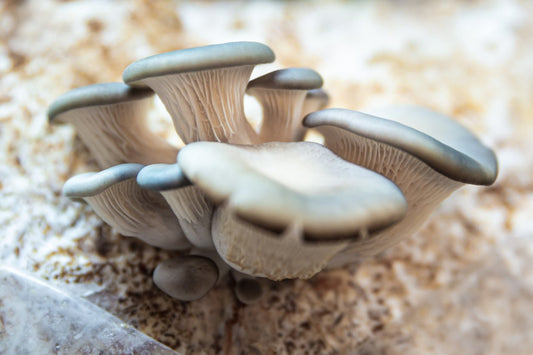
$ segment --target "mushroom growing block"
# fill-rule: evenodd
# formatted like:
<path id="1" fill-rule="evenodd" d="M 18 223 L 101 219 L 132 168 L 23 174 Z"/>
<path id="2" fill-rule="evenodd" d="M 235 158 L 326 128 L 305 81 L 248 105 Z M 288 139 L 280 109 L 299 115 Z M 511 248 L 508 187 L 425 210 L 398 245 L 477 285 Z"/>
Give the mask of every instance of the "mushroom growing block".
<path id="1" fill-rule="evenodd" d="M 263 109 L 263 118 L 259 133 L 260 142 L 279 141 L 289 142 L 297 139 L 301 130 L 302 110 L 304 101 L 309 90 L 318 89 L 323 85 L 323 81 L 320 75 L 314 70 L 305 68 L 287 68 L 268 73 L 249 82 L 247 88 L 247 93 L 255 97 L 260 103 Z"/>
<path id="2" fill-rule="evenodd" d="M 180 50 L 156 55 L 132 63 L 123 73 L 123 78 L 126 83 L 136 86 L 148 86 L 155 91 L 171 114 L 177 132 L 185 143 L 200 141 L 217 141 L 244 144 L 256 142 L 256 133 L 245 118 L 243 104 L 244 94 L 248 80 L 255 65 L 272 62 L 275 57 L 271 49 L 265 45 L 253 42 L 234 42 Z"/>
<path id="3" fill-rule="evenodd" d="M 120 233 L 126 236 L 136 237 L 151 245 L 167 249 L 174 249 L 178 250 L 187 249 L 191 247 L 180 227 L 177 219 L 168 205 L 159 193 L 142 189 L 137 185 L 136 176 L 143 166 L 139 164 L 121 164 L 96 173 L 86 173 L 77 175 L 69 179 L 63 187 L 63 195 L 73 199 L 84 199 L 104 221 L 113 227 Z"/>
<path id="4" fill-rule="evenodd" d="M 160 192 L 172 209 L 178 219 L 181 226 L 185 234 L 191 243 L 196 247 L 204 249 L 208 249 L 213 248 L 213 243 L 211 235 L 211 224 L 213 212 L 213 205 L 208 201 L 203 193 L 195 186 L 188 186 L 190 183 L 183 174 L 179 166 L 176 164 L 156 164 L 147 166 L 140 171 L 137 177 L 137 183 L 143 188 Z"/>
<path id="5" fill-rule="evenodd" d="M 212 234 L 216 249 L 223 259 L 233 268 L 248 275 L 266 277 L 272 280 L 291 278 L 308 278 L 319 272 L 334 255 L 345 248 L 351 239 L 365 238 L 370 232 L 387 227 L 399 221 L 405 214 L 406 202 L 401 192 L 392 182 L 380 175 L 342 160 L 323 146 L 309 142 L 289 143 L 268 143 L 250 146 L 239 146 L 210 142 L 198 142 L 187 145 L 178 155 L 178 163 L 189 180 L 201 189 L 218 206 L 213 217 Z"/>
<path id="6" fill-rule="evenodd" d="M 160 137 L 150 132 L 146 122 L 146 114 L 153 97 L 153 92 L 149 89 L 132 88 L 122 83 L 105 83 L 81 87 L 70 91 L 61 96 L 50 105 L 48 112 L 49 122 L 54 123 L 62 122 L 72 123 L 81 139 L 88 148 L 100 167 L 105 168 L 124 163 L 131 163 L 148 164 L 170 162 L 175 161 L 178 150 Z"/>
<path id="7" fill-rule="evenodd" d="M 373 255 L 382 251 L 408 236 L 418 229 L 437 205 L 450 194 L 465 183 L 483 185 L 490 185 L 495 181 L 498 171 L 496 158 L 492 150 L 483 145 L 472 133 L 455 121 L 443 115 L 422 107 L 401 106 L 375 111 L 378 115 L 389 119 L 344 109 L 328 109 L 309 114 L 303 122 L 306 126 L 318 129 L 325 136 L 325 145 L 346 160 L 365 167 L 383 175 L 395 182 L 404 194 L 408 202 L 407 216 L 399 223 L 366 240 L 353 241 L 348 249 L 333 261 L 334 266 L 355 260 L 359 256 Z"/>

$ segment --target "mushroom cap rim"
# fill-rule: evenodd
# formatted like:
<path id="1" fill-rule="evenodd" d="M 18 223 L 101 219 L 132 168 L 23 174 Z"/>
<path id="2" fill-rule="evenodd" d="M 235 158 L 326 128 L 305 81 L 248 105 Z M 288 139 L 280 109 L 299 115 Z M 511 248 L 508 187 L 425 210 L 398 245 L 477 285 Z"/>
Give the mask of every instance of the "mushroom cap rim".
<path id="1" fill-rule="evenodd" d="M 137 182 L 141 188 L 157 191 L 165 191 L 177 189 L 191 185 L 191 182 L 184 175 L 178 164 L 154 164 L 146 166 L 140 170 L 137 176 Z"/>
<path id="2" fill-rule="evenodd" d="M 381 143 L 392 146 L 416 157 L 441 174 L 453 180 L 464 183 L 479 185 L 490 185 L 495 181 L 498 171 L 498 165 L 494 152 L 485 146 L 472 134 L 472 139 L 476 140 L 486 157 L 486 162 L 480 162 L 472 157 L 466 152 L 462 152 L 416 129 L 395 121 L 353 110 L 338 108 L 331 108 L 310 113 L 304 118 L 303 125 L 309 128 L 320 128 L 320 126 L 332 126 Z"/>
<path id="3" fill-rule="evenodd" d="M 135 178 L 144 165 L 140 164 L 128 163 L 126 164 L 120 164 L 98 172 L 91 172 L 75 175 L 66 182 L 63 187 L 63 195 L 64 195 L 70 198 L 79 198 L 95 196 L 115 184 L 124 181 Z"/>
<path id="4" fill-rule="evenodd" d="M 292 68 L 287 68 L 273 71 L 252 80 L 248 84 L 247 91 L 251 91 L 254 89 L 289 90 L 312 90 L 321 88 L 323 84 L 323 80 L 319 73 L 312 69 L 308 68 L 300 68 L 294 67 Z"/>
<path id="5" fill-rule="evenodd" d="M 123 83 L 110 82 L 112 83 L 102 83 L 84 86 L 73 89 L 58 97 L 49 107 L 47 113 L 48 120 L 51 124 L 57 122 L 56 118 L 60 115 L 69 111 L 89 107 L 111 105 L 131 101 L 139 100 L 152 97 L 154 93 L 150 88 L 135 88 Z"/>
<path id="6" fill-rule="evenodd" d="M 176 74 L 222 68 L 249 65 L 254 65 L 273 62 L 275 58 L 274 52 L 267 46 L 258 42 L 227 42 L 229 43 L 216 44 L 198 47 L 189 48 L 158 54 L 141 59 L 129 65 L 123 72 L 123 79 L 125 83 L 135 86 L 144 86 L 142 81 L 148 78 Z"/>

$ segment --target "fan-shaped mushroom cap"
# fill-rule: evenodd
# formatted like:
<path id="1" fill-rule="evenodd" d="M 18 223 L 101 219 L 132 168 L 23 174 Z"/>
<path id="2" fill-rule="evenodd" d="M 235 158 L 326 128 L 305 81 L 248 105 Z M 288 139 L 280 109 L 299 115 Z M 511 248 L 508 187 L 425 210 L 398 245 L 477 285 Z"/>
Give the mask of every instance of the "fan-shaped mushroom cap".
<path id="1" fill-rule="evenodd" d="M 159 264 L 154 271 L 153 278 L 154 282 L 162 291 L 175 298 L 182 301 L 191 301 L 196 300 L 204 296 L 209 290 L 215 286 L 218 278 L 218 271 L 214 262 L 205 257 L 188 255 L 189 256 L 182 256 L 169 259 Z"/>
<path id="2" fill-rule="evenodd" d="M 124 70 L 123 78 L 126 83 L 138 86 L 149 86 L 157 93 L 172 116 L 176 130 L 185 143 L 201 140 L 221 141 L 235 143 L 249 143 L 255 141 L 255 133 L 245 118 L 243 107 L 243 97 L 246 85 L 254 66 L 258 64 L 272 62 L 275 57 L 271 49 L 263 44 L 252 42 L 234 42 L 186 49 L 151 56 L 133 63 Z"/>
<path id="3" fill-rule="evenodd" d="M 346 162 L 318 144 L 304 142 L 296 143 L 270 143 L 253 146 L 238 146 L 209 142 L 200 142 L 186 145 L 178 156 L 178 163 L 188 178 L 214 201 L 223 205 L 217 208 L 213 219 L 212 232 L 216 249 L 225 261 L 239 271 L 256 276 L 263 276 L 276 280 L 287 278 L 307 278 L 319 271 L 331 257 L 346 245 L 346 240 L 359 237 L 367 231 L 384 228 L 400 220 L 405 212 L 406 204 L 402 194 L 394 184 L 380 175 Z"/>
<path id="4" fill-rule="evenodd" d="M 195 246 L 201 248 L 213 248 L 213 243 L 211 235 L 211 223 L 213 211 L 213 206 L 205 197 L 203 193 L 195 186 L 189 186 L 190 182 L 186 178 L 177 164 L 155 164 L 147 166 L 140 171 L 137 177 L 137 183 L 143 188 L 160 192 L 167 202 L 178 219 L 181 226 L 189 241 Z"/>
<path id="5" fill-rule="evenodd" d="M 319 88 L 323 85 L 323 81 L 320 75 L 314 70 L 305 68 L 287 68 L 268 73 L 249 82 L 247 88 L 247 93 L 253 96 L 261 103 L 263 110 L 263 119 L 259 134 L 261 142 L 276 141 L 291 141 L 295 140 L 301 127 L 302 109 L 305 98 L 308 91 Z"/>
<path id="6" fill-rule="evenodd" d="M 159 193 L 141 189 L 136 182 L 136 176 L 143 166 L 139 164 L 121 164 L 96 173 L 86 173 L 74 176 L 67 181 L 63 188 L 63 194 L 70 198 L 77 199 L 81 198 L 87 202 L 104 221 L 113 227 L 121 234 L 138 238 L 149 244 L 167 249 L 186 249 L 191 246 L 185 237 L 176 218 L 168 205 Z"/>
<path id="7" fill-rule="evenodd" d="M 51 104 L 48 111 L 48 118 L 51 123 L 72 123 L 83 142 L 88 147 L 100 166 L 104 168 L 123 163 L 134 163 L 147 164 L 159 162 L 174 162 L 177 154 L 177 149 L 169 144 L 161 138 L 150 132 L 145 120 L 148 107 L 152 100 L 153 92 L 147 88 L 133 88 L 121 83 L 103 83 L 77 88 L 64 94 Z"/>
<path id="8" fill-rule="evenodd" d="M 425 220 L 433 208 L 463 183 L 480 184 L 491 184 L 497 176 L 497 163 L 494 153 L 486 147 L 469 131 L 450 118 L 427 109 L 418 107 L 397 107 L 380 111 L 387 119 L 355 111 L 340 109 L 330 109 L 311 113 L 304 120 L 304 125 L 318 129 L 325 136 L 325 145 L 347 160 L 382 174 L 395 182 L 406 196 L 409 207 L 405 220 L 367 241 L 354 242 L 349 248 L 352 255 L 370 255 L 381 251 L 414 232 Z"/>

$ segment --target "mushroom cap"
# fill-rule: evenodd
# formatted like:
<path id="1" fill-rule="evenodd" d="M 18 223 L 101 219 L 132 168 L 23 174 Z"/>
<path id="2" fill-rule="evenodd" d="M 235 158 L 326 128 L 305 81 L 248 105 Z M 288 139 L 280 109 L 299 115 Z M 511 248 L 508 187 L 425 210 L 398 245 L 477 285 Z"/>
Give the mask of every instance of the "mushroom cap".
<path id="1" fill-rule="evenodd" d="M 139 172 L 144 166 L 140 164 L 135 164 L 130 163 L 117 165 L 99 172 L 92 172 L 80 174 L 73 177 L 68 180 L 63 187 L 63 194 L 70 198 L 78 198 L 92 196 L 100 193 L 116 183 L 136 177 Z"/>
<path id="2" fill-rule="evenodd" d="M 274 89 L 283 90 L 311 90 L 320 88 L 323 84 L 323 80 L 319 73 L 309 68 L 286 68 L 268 73 L 253 80 L 248 83 L 247 90 L 250 90 L 256 88 Z"/>
<path id="3" fill-rule="evenodd" d="M 81 87 L 71 90 L 62 95 L 53 102 L 49 107 L 47 114 L 49 122 L 54 122 L 58 116 L 68 111 L 94 106 L 110 105 L 125 102 L 143 99 L 153 96 L 154 92 L 148 88 L 134 88 L 122 83 L 100 83 Z"/>
<path id="4" fill-rule="evenodd" d="M 273 51 L 267 46 L 263 44 L 255 42 L 232 42 L 228 43 L 218 44 L 200 47 L 178 50 L 152 56 L 139 60 L 129 65 L 125 70 L 123 74 L 123 81 L 132 85 L 142 85 L 141 81 L 146 78 L 189 72 L 219 68 L 247 65 L 253 65 L 272 62 L 275 58 Z"/>
<path id="5" fill-rule="evenodd" d="M 308 91 L 305 98 L 305 101 L 314 102 L 316 106 L 317 107 L 321 108 L 325 107 L 328 103 L 330 99 L 328 94 L 324 89 L 320 88 L 316 88 Z"/>
<path id="6" fill-rule="evenodd" d="M 376 173 L 343 160 L 321 145 L 309 142 L 287 143 L 276 142 L 250 146 L 239 146 L 210 142 L 196 142 L 188 145 L 178 153 L 178 162 L 187 177 L 209 197 L 218 203 L 227 202 L 227 206 L 239 217 L 257 226 L 271 230 L 280 231 L 292 225 L 300 225 L 307 240 L 328 241 L 357 237 L 361 231 L 381 229 L 398 221 L 405 215 L 406 202 L 400 190 L 391 181 Z"/>
<path id="7" fill-rule="evenodd" d="M 178 164 L 153 164 L 145 167 L 137 174 L 137 182 L 139 186 L 145 189 L 159 191 L 171 190 L 191 185 L 190 183 L 183 173 Z"/>
<path id="8" fill-rule="evenodd" d="M 163 291 L 169 295 L 179 300 L 186 301 L 196 300 L 204 296 L 216 283 L 218 279 L 218 269 L 215 263 L 208 258 L 202 256 L 192 255 L 188 255 L 169 259 L 159 264 L 154 271 L 153 276 L 154 283 Z"/>
<path id="9" fill-rule="evenodd" d="M 467 129 L 454 120 L 426 108 L 405 106 L 392 108 L 380 111 L 379 113 L 392 119 L 387 119 L 356 111 L 345 109 L 329 109 L 313 112 L 306 116 L 304 120 L 304 125 L 311 128 L 319 128 L 319 126 L 331 126 L 343 129 L 353 133 L 400 149 L 416 157 L 438 172 L 451 179 L 465 183 L 483 185 L 490 185 L 495 181 L 498 171 L 497 161 L 494 152 L 485 146 Z"/>

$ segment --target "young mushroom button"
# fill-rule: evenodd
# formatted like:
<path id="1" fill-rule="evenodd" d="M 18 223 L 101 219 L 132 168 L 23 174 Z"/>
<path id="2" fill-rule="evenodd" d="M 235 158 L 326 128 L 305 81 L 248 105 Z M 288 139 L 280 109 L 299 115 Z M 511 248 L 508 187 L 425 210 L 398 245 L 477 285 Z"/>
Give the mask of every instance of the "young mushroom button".
<path id="1" fill-rule="evenodd" d="M 218 205 L 213 218 L 212 234 L 216 249 L 223 259 L 236 270 L 252 276 L 262 276 L 274 280 L 289 278 L 308 278 L 320 271 L 333 256 L 347 245 L 349 240 L 367 236 L 367 232 L 385 228 L 399 221 L 405 214 L 406 202 L 401 192 L 392 182 L 380 175 L 343 160 L 321 145 L 306 142 L 292 143 L 275 142 L 252 146 L 239 146 L 210 142 L 196 142 L 188 145 L 179 152 L 178 163 L 187 177 Z"/>
<path id="2" fill-rule="evenodd" d="M 148 108 L 153 98 L 153 92 L 149 89 L 132 88 L 122 83 L 105 83 L 81 87 L 70 91 L 61 96 L 49 107 L 48 118 L 51 123 L 65 122 L 74 124 L 77 133 L 93 155 L 100 167 L 105 168 L 124 163 L 152 164 L 153 163 L 174 162 L 177 154 L 177 149 L 155 134 L 151 133 L 146 123 L 146 116 Z"/>
<path id="3" fill-rule="evenodd" d="M 167 249 L 187 249 L 191 247 L 184 235 L 176 218 L 168 205 L 159 193 L 141 189 L 136 182 L 136 176 L 143 166 L 139 164 L 121 164 L 96 173 L 86 173 L 74 176 L 67 181 L 63 188 L 63 194 L 69 198 L 85 200 L 104 221 L 113 227 L 120 233 L 126 236 L 136 237 L 151 245 Z"/>
<path id="4" fill-rule="evenodd" d="M 269 73 L 253 80 L 248 84 L 246 92 L 256 98 L 260 103 L 263 109 L 263 120 L 260 128 L 259 137 L 261 142 L 278 141 L 283 141 L 288 142 L 296 140 L 301 133 L 302 108 L 307 94 L 309 90 L 318 89 L 323 85 L 323 81 L 320 75 L 314 70 L 305 68 L 288 68 Z"/>
<path id="5" fill-rule="evenodd" d="M 177 132 L 185 143 L 207 140 L 244 144 L 256 142 L 256 134 L 244 115 L 243 101 L 246 85 L 255 65 L 272 62 L 275 57 L 271 49 L 265 45 L 253 42 L 234 42 L 180 50 L 156 55 L 132 63 L 123 73 L 123 80 L 130 85 L 151 87 L 161 99 L 172 117 Z"/>
<path id="6" fill-rule="evenodd" d="M 325 145 L 347 160 L 375 171 L 387 177 L 396 183 L 405 195 L 409 206 L 406 217 L 398 224 L 365 241 L 356 241 L 333 261 L 334 266 L 352 261 L 359 256 L 373 255 L 387 248 L 416 231 L 436 206 L 452 192 L 466 183 L 484 185 L 491 185 L 497 177 L 497 162 L 493 151 L 486 147 L 467 129 L 448 117 L 421 107 L 402 106 L 374 111 L 387 119 L 355 111 L 340 109 L 331 109 L 319 111 L 309 114 L 303 122 L 306 126 L 318 129 L 325 136 Z"/>
<path id="7" fill-rule="evenodd" d="M 167 294 L 181 301 L 191 301 L 196 300 L 202 297 L 216 284 L 218 277 L 218 271 L 214 262 L 207 258 L 200 256 L 195 256 L 190 255 L 186 256 L 181 256 L 166 260 L 158 265 L 154 271 L 153 278 L 155 284 L 163 291 Z"/>

